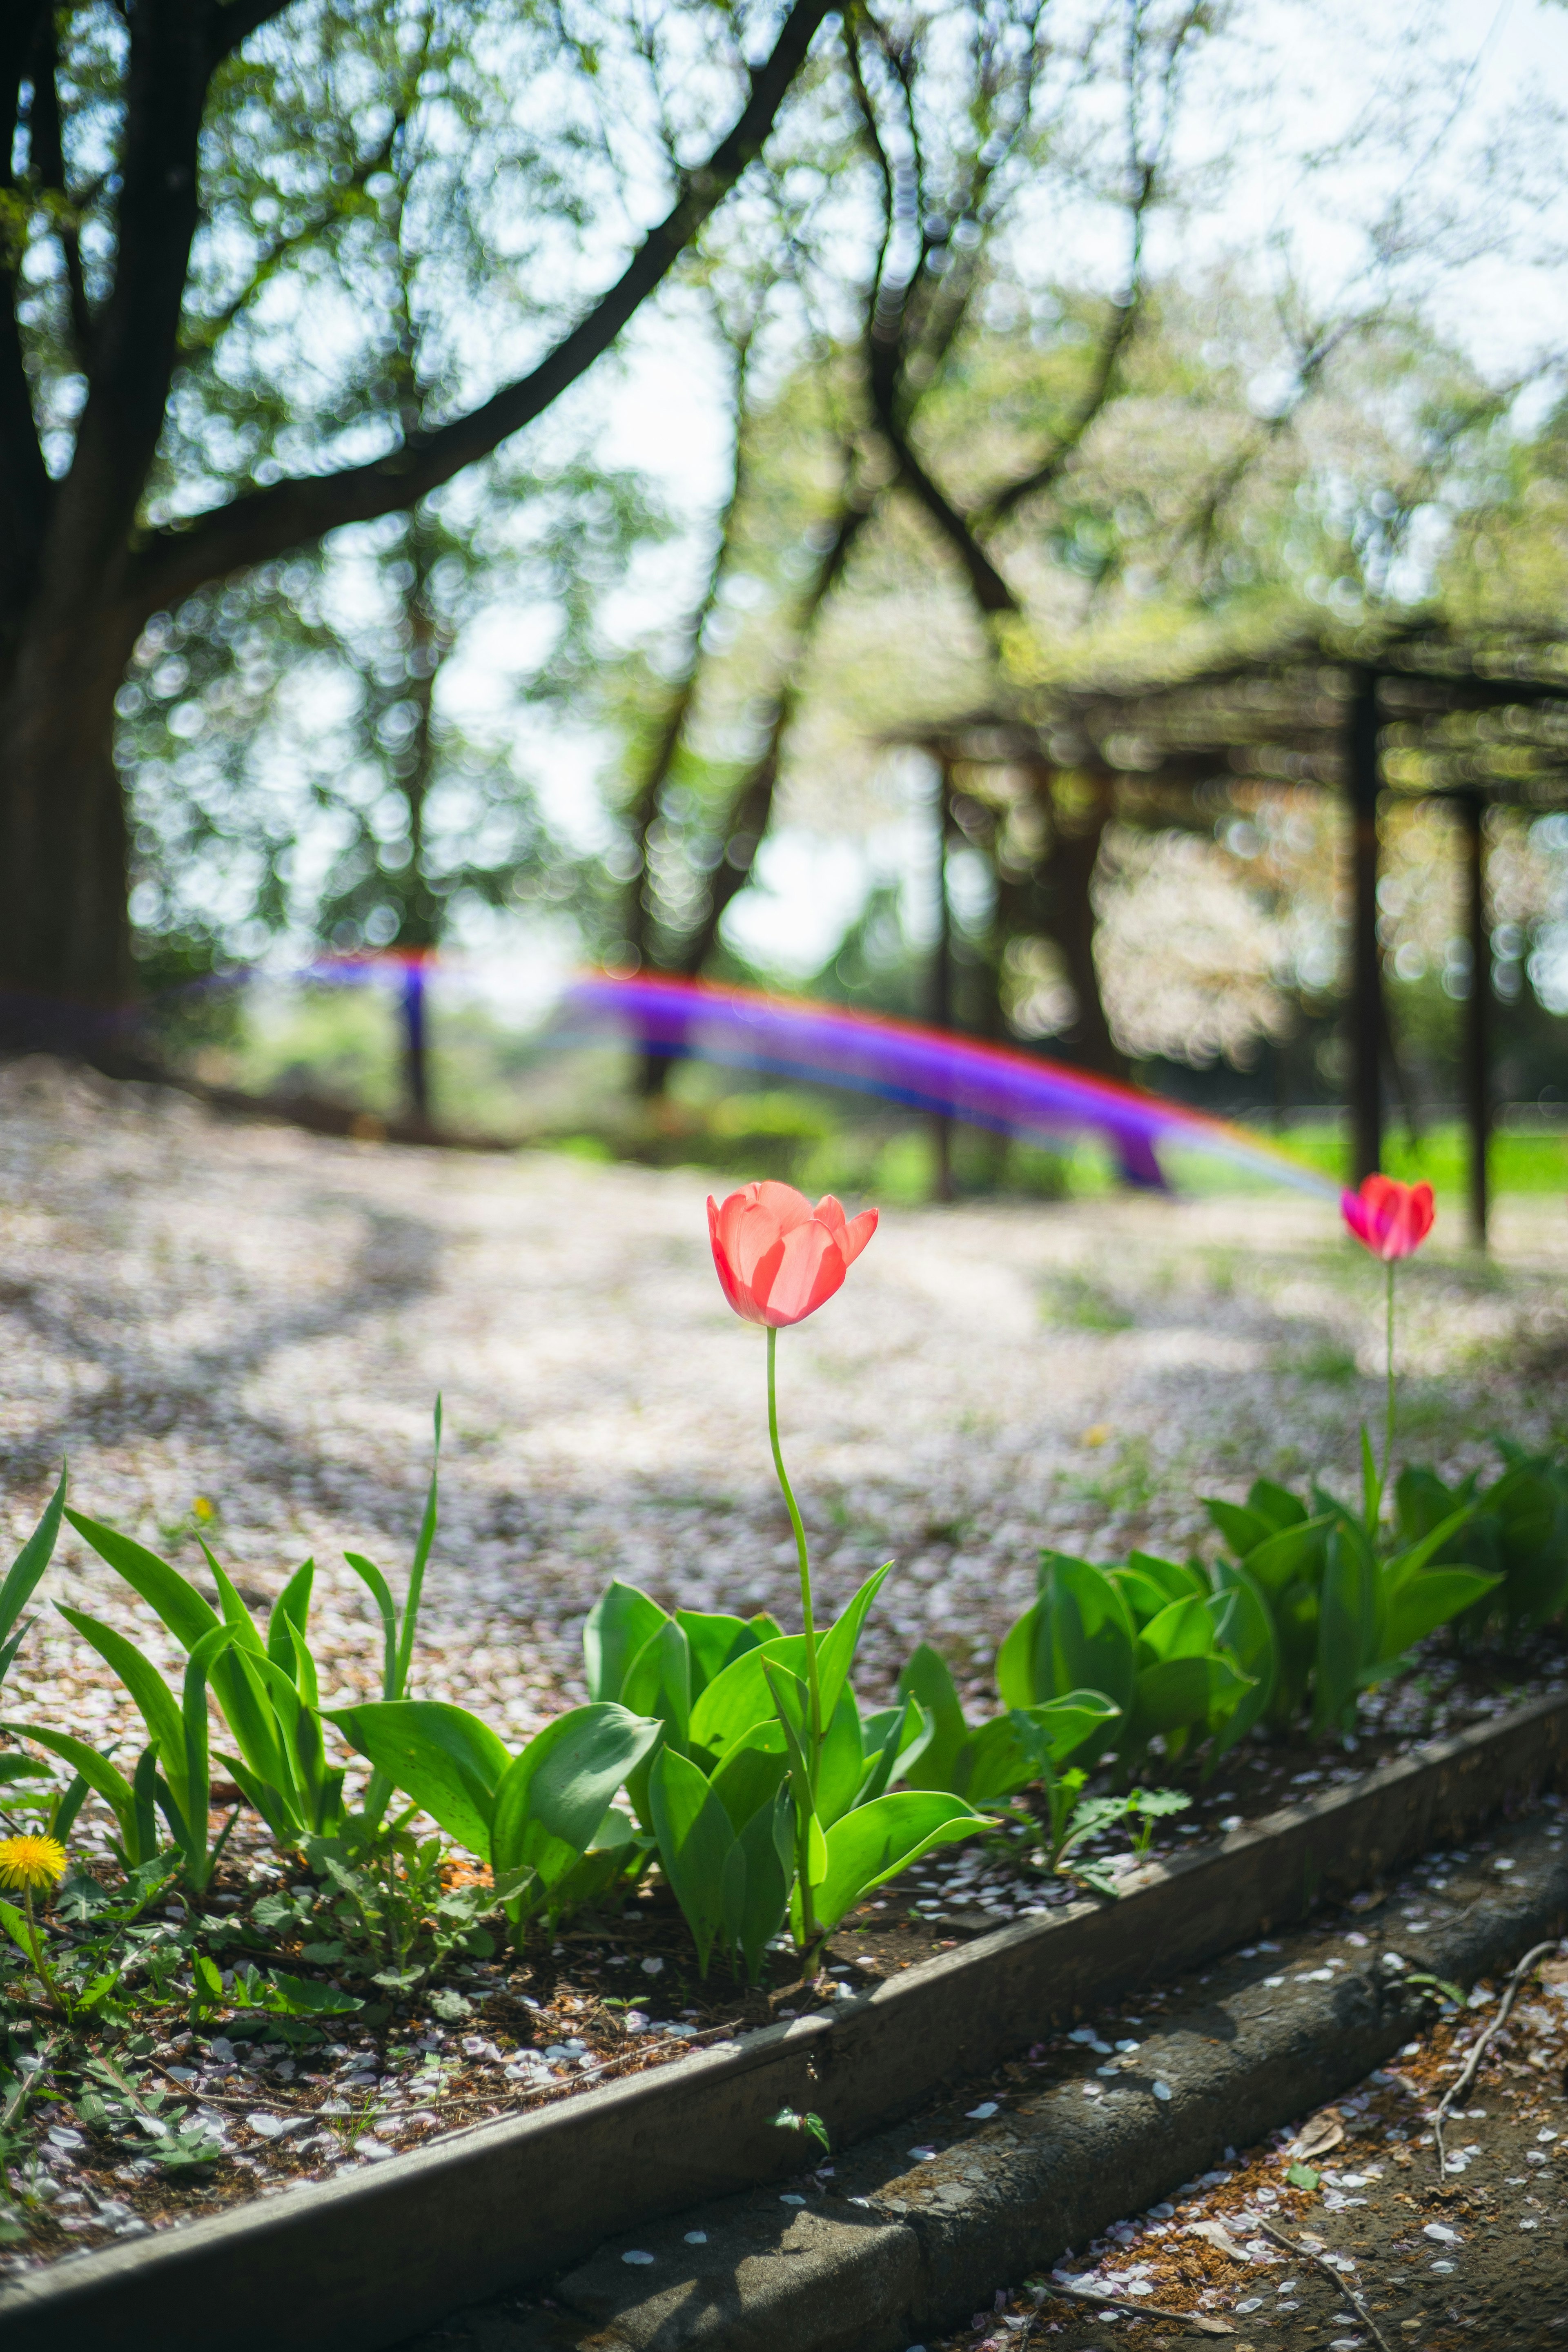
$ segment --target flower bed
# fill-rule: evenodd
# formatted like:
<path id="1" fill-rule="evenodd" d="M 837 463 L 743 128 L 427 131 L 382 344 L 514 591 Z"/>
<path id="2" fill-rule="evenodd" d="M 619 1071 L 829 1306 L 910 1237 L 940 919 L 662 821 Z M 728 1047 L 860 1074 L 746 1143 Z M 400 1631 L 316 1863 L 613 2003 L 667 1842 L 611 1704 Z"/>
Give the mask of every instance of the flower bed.
<path id="1" fill-rule="evenodd" d="M 774 1390 L 775 1334 L 831 1297 L 876 1223 L 767 1185 L 710 1211 L 714 1256 L 729 1303 L 767 1329 L 769 1436 L 797 1552 L 802 1633 L 716 1611 L 666 1611 L 630 1584 L 612 1582 L 584 1629 L 586 1702 L 513 1752 L 486 1722 L 447 1702 L 411 1696 L 422 1580 L 437 1526 L 434 1477 L 409 1587 L 400 1602 L 368 1559 L 349 1554 L 385 1629 L 381 1698 L 323 1709 L 304 1570 L 277 1596 L 264 1629 L 210 1551 L 213 1601 L 154 1553 L 80 1514 L 71 1523 L 160 1620 L 184 1656 L 174 1687 L 117 1625 L 69 1609 L 67 1621 L 127 1685 L 148 1742 L 132 1770 L 58 1725 L 11 1720 L 17 1811 L 40 1746 L 59 1766 L 8 1858 L 29 1906 L 65 1873 L 18 1841 L 70 1837 L 90 1797 L 112 1814 L 117 1870 L 66 1877 L 50 1924 L 11 1906 L 13 2024 L 5 2158 L 16 2168 L 15 2261 L 343 2164 L 375 2164 L 384 2148 L 653 2063 L 691 2043 L 836 2001 L 840 1984 L 900 1969 L 1011 1910 L 1050 1911 L 1084 1885 L 1114 1892 L 1116 1837 L 1246 1819 L 1242 1793 L 1213 1778 L 1299 1781 L 1392 1744 L 1422 1675 L 1401 1661 L 1437 1624 L 1498 1609 L 1524 1627 L 1552 1616 L 1568 1576 L 1567 1487 L 1552 1462 L 1513 1464 L 1485 1496 L 1449 1495 L 1407 1472 L 1383 1520 L 1393 1415 L 1380 1466 L 1366 1445 L 1362 1509 L 1265 1481 L 1210 1511 L 1226 1549 L 1214 1567 L 1136 1553 L 1107 1569 L 1047 1552 L 1037 1599 L 1001 1647 L 993 1710 L 973 1724 L 939 1653 L 918 1648 L 891 1706 L 863 1717 L 851 1687 L 856 1648 L 887 1571 L 878 1570 L 830 1628 L 817 1630 L 805 1529 L 784 1470 Z M 60 1524 L 62 1490 L 0 1601 L 0 1640 L 16 1625 Z M 271 1832 L 233 1846 L 241 1800 Z M 334 1733 L 372 1767 L 367 1780 L 331 1756 Z M 1486 1564 L 1454 1557 L 1455 1543 L 1486 1531 Z M 212 1704 L 232 1747 L 212 1749 Z M 956 1844 L 980 1860 L 937 1864 Z"/>

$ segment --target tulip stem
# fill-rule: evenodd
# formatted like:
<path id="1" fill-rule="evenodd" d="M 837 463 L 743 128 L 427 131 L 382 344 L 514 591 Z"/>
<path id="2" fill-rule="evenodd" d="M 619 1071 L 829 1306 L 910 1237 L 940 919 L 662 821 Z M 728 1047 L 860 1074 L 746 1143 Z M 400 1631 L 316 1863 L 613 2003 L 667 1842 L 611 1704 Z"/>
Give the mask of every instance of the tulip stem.
<path id="1" fill-rule="evenodd" d="M 802 1611 L 806 1648 L 807 1681 L 811 1696 L 814 1736 L 820 1736 L 817 1664 L 807 1539 L 784 1463 L 779 1434 L 776 1392 L 776 1328 L 767 1328 L 767 1358 L 769 1433 L 776 1473 L 794 1531 L 798 1553 Z"/>
<path id="2" fill-rule="evenodd" d="M 822 1739 L 820 1693 L 807 1540 L 801 1517 L 784 1466 L 779 1434 L 776 1391 L 776 1328 L 767 1327 L 767 1378 L 769 1433 L 775 1470 L 795 1535 L 797 1549 L 808 1689 L 811 1770 L 814 1781 Z M 810 1843 L 809 1824 L 815 1807 L 815 1786 L 805 1792 L 805 1804 L 799 1811 L 799 1870 L 804 1941 L 808 1948 L 816 1938 L 809 1868 Z"/>
<path id="3" fill-rule="evenodd" d="M 1392 1474 L 1392 1457 L 1394 1434 L 1395 1415 L 1394 1296 L 1394 1262 L 1391 1257 L 1386 1263 L 1386 1395 L 1385 1438 L 1382 1486 L 1385 1494 Z"/>

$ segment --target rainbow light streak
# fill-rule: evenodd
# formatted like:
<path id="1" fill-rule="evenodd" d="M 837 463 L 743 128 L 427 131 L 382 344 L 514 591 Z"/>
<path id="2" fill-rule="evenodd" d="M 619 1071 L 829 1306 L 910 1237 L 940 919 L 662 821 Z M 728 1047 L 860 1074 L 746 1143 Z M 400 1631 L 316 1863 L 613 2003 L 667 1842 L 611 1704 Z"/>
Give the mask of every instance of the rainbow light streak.
<path id="1" fill-rule="evenodd" d="M 1321 1197 L 1337 1198 L 1334 1185 L 1235 1125 L 1149 1094 L 1027 1054 L 886 1016 L 872 1016 L 813 1002 L 679 980 L 593 973 L 574 983 L 567 1003 L 594 1017 L 613 1020 L 655 1051 L 852 1089 L 1005 1133 L 1024 1136 L 1091 1128 L 1112 1141 L 1127 1172 L 1141 1181 L 1162 1181 L 1154 1147 L 1163 1140 L 1195 1148 Z"/>

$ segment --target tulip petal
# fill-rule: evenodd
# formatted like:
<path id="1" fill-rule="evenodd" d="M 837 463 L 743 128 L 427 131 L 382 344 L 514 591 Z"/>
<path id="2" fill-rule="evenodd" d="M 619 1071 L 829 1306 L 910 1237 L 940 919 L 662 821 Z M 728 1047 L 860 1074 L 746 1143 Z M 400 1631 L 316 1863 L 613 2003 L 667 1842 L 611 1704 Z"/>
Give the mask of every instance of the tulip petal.
<path id="1" fill-rule="evenodd" d="M 748 1188 L 754 1204 L 772 1219 L 779 1234 L 785 1234 L 810 1220 L 813 1214 L 811 1204 L 796 1188 L 774 1180 L 765 1180 Z"/>
<path id="2" fill-rule="evenodd" d="M 777 1328 L 791 1325 L 807 1317 L 842 1285 L 845 1270 L 844 1257 L 830 1229 L 812 1220 L 793 1229 L 782 1241 L 780 1261 L 763 1301 L 765 1319 Z"/>
<path id="3" fill-rule="evenodd" d="M 841 1239 L 847 1265 L 853 1263 L 875 1234 L 879 1223 L 879 1211 L 874 1207 L 861 1213 L 847 1223 Z"/>

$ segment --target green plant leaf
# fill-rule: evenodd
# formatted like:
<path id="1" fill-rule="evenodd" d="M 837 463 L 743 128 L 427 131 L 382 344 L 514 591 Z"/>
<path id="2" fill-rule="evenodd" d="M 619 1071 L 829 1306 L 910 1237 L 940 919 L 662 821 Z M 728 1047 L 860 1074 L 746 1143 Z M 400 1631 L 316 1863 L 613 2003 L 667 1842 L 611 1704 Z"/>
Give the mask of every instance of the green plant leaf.
<path id="1" fill-rule="evenodd" d="M 1144 1626 L 1139 1635 L 1136 1654 L 1140 1674 L 1150 1664 L 1184 1657 L 1202 1657 L 1214 1650 L 1215 1622 L 1204 1601 L 1191 1595 L 1172 1602 Z"/>
<path id="2" fill-rule="evenodd" d="M 1415 1544 L 1400 1552 L 1386 1563 L 1384 1572 L 1384 1580 L 1391 1591 L 1396 1591 L 1408 1580 L 1419 1575 L 1472 1517 L 1475 1506 L 1467 1504 L 1451 1514 Z"/>
<path id="3" fill-rule="evenodd" d="M 921 1643 L 899 1675 L 897 1687 L 900 1698 L 916 1701 L 931 1721 L 931 1734 L 918 1759 L 913 1759 L 904 1776 L 911 1787 L 951 1790 L 958 1756 L 970 1734 L 948 1663 L 930 1643 Z"/>
<path id="4" fill-rule="evenodd" d="M 1107 1574 L 1089 1562 L 1050 1551 L 1042 1553 L 1038 1598 L 1035 1605 L 1029 1687 L 1021 1694 L 1003 1686 L 999 1663 L 998 1684 L 1007 1706 L 1036 1706 L 1081 1688 L 1100 1691 L 1124 1710 L 1131 1699 L 1135 1669 L 1135 1633 L 1128 1606 Z"/>
<path id="5" fill-rule="evenodd" d="M 725 1924 L 726 1866 L 737 1840 L 723 1804 L 697 1767 L 665 1746 L 653 1759 L 648 1777 L 649 1806 L 661 1866 L 691 1931 L 697 1952 L 700 1976 L 706 1978 L 713 1944 Z M 743 1875 L 738 1897 L 731 1887 L 730 1907 L 735 1915 L 744 1906 Z"/>
<path id="6" fill-rule="evenodd" d="M 784 1735 L 795 1789 L 795 1802 L 803 1817 L 814 1809 L 814 1762 L 810 1719 L 810 1695 L 806 1683 L 776 1660 L 768 1659 L 763 1671 Z"/>
<path id="7" fill-rule="evenodd" d="M 1277 1531 L 1275 1520 L 1262 1512 L 1216 1497 L 1205 1496 L 1200 1499 L 1213 1524 L 1237 1559 L 1244 1559 Z"/>
<path id="8" fill-rule="evenodd" d="M 759 1647 L 736 1658 L 708 1685 L 692 1706 L 688 1736 L 694 1754 L 699 1750 L 712 1759 L 715 1769 L 735 1746 L 742 1744 L 755 1726 L 773 1719 L 774 1706 L 766 1675 L 767 1661 L 773 1660 L 798 1675 L 804 1670 L 805 1655 L 805 1635 L 789 1635 L 762 1643 Z"/>
<path id="9" fill-rule="evenodd" d="M 669 1619 L 668 1612 L 638 1588 L 613 1580 L 593 1606 L 585 1620 L 582 1638 L 586 1683 L 591 1701 L 622 1701 L 625 1672 Z"/>
<path id="10" fill-rule="evenodd" d="M 818 1644 L 818 1685 L 823 1722 L 831 1722 L 841 1694 L 847 1683 L 866 1618 L 893 1565 L 889 1559 L 868 1578 Z"/>
<path id="11" fill-rule="evenodd" d="M 290 1628 L 302 1643 L 308 1639 L 310 1610 L 313 1587 L 314 1560 L 309 1558 L 297 1570 L 276 1598 L 269 1613 L 267 1640 L 268 1654 L 286 1671 L 291 1671 L 294 1654 L 290 1641 Z"/>
<path id="12" fill-rule="evenodd" d="M 307 1979 L 276 1969 L 263 1982 L 260 2005 L 279 2014 L 300 2017 L 350 2015 L 363 2010 L 363 2001 L 330 1985 L 312 1979 Z"/>
<path id="13" fill-rule="evenodd" d="M 710 1785 L 723 1805 L 737 1834 L 763 1806 L 769 1805 L 788 1774 L 788 1760 L 783 1727 L 776 1720 L 756 1727 L 745 1744 L 732 1748 L 713 1773 Z"/>
<path id="14" fill-rule="evenodd" d="M 1362 1531 L 1342 1522 L 1328 1536 L 1320 1607 L 1317 1664 L 1312 1727 L 1319 1735 L 1342 1721 L 1353 1701 L 1363 1669 L 1383 1654 L 1376 1621 L 1376 1565 Z"/>
<path id="15" fill-rule="evenodd" d="M 68 1473 L 63 1466 L 60 1479 L 34 1531 L 25 1542 L 0 1585 L 0 1642 L 7 1639 L 48 1566 L 58 1534 L 67 1493 Z"/>
<path id="16" fill-rule="evenodd" d="M 726 1874 L 726 1924 L 752 1984 L 760 1981 L 767 1947 L 786 1923 L 794 1871 L 794 1810 L 788 1789 L 781 1787 L 771 1802 L 758 1810 L 741 1830 Z M 742 1875 L 739 1886 L 735 1884 L 737 1860 Z"/>
<path id="17" fill-rule="evenodd" d="M 265 1645 L 249 1610 L 205 1539 L 199 1537 L 200 1546 L 218 1591 L 221 1618 L 235 1634 L 236 1646 L 241 1650 L 262 1651 Z"/>
<path id="18" fill-rule="evenodd" d="M 232 1755 L 220 1753 L 219 1759 L 247 1801 L 282 1844 L 296 1841 L 301 1833 L 301 1819 L 292 1795 L 260 1779 L 243 1760 Z M 303 1825 L 314 1829 L 314 1823 Z"/>
<path id="19" fill-rule="evenodd" d="M 1230 1659 L 1212 1653 L 1206 1656 L 1184 1654 L 1160 1661 L 1140 1672 L 1125 1746 L 1131 1754 L 1141 1752 L 1156 1733 L 1168 1738 L 1173 1732 L 1207 1725 L 1212 1715 L 1251 1685 Z"/>
<path id="20" fill-rule="evenodd" d="M 174 1780 L 183 1781 L 184 1774 L 184 1733 L 181 1710 L 166 1683 L 144 1654 L 115 1629 L 63 1603 L 55 1603 L 58 1612 L 95 1648 L 123 1683 L 142 1716 L 164 1771 Z M 208 1612 L 212 1622 L 203 1633 L 219 1629 L 219 1621 Z"/>
<path id="21" fill-rule="evenodd" d="M 1221 1757 L 1230 1752 L 1264 1716 L 1275 1697 L 1280 1670 L 1279 1649 L 1274 1617 L 1266 1599 L 1245 1568 L 1226 1567 L 1224 1588 L 1208 1605 L 1214 1619 L 1215 1646 L 1229 1653 L 1253 1686 L 1237 1695 L 1221 1722 L 1209 1724 L 1214 1737 L 1206 1769 L 1211 1774 Z"/>
<path id="22" fill-rule="evenodd" d="M 1363 1423 L 1360 1432 L 1360 1452 L 1363 1488 L 1363 1525 L 1369 1535 L 1375 1535 L 1381 1510 L 1383 1486 L 1368 1430 Z"/>
<path id="23" fill-rule="evenodd" d="M 112 1761 L 73 1736 L 47 1727 L 9 1721 L 0 1727 L 13 1737 L 31 1739 L 62 1759 L 110 1805 L 119 1825 L 122 1841 L 128 1841 L 134 1835 L 134 1800 L 132 1788 Z"/>
<path id="24" fill-rule="evenodd" d="M 335 1723 L 344 1739 L 468 1851 L 490 1862 L 491 1815 L 499 1785 L 511 1759 L 499 1737 L 475 1715 L 444 1702 L 395 1700 L 376 1702 L 326 1712 L 325 1719 Z"/>
<path id="25" fill-rule="evenodd" d="M 497 1874 L 529 1865 L 545 1890 L 565 1875 L 589 1846 L 617 1789 L 661 1739 L 662 1726 L 611 1702 L 597 1702 L 567 1712 L 545 1727 L 506 1768 L 495 1791 L 491 1856 Z"/>
<path id="26" fill-rule="evenodd" d="M 131 1538 L 68 1507 L 64 1516 L 96 1552 L 139 1593 L 188 1652 L 204 1634 L 218 1624 L 221 1620 L 193 1584 L 167 1562 Z"/>
<path id="27" fill-rule="evenodd" d="M 688 1745 L 691 1708 L 690 1654 L 686 1633 L 675 1620 L 666 1617 L 624 1673 L 618 1703 L 636 1716 L 656 1718 L 664 1725 L 668 1741 L 684 1752 Z"/>
<path id="28" fill-rule="evenodd" d="M 385 1579 L 375 1564 L 359 1553 L 344 1551 L 343 1557 L 347 1565 L 370 1591 L 382 1621 L 384 1654 L 383 1677 L 383 1698 L 387 1701 L 393 1696 L 396 1673 L 397 1614 L 390 1589 Z"/>
<path id="29" fill-rule="evenodd" d="M 915 1775 L 913 1785 L 920 1785 L 919 1769 L 934 1735 L 934 1718 L 912 1696 L 899 1706 L 875 1713 L 862 1724 L 862 1738 L 866 1759 L 861 1785 L 855 1801 L 858 1804 L 868 1803 L 885 1792 L 895 1780 Z"/>
<path id="30" fill-rule="evenodd" d="M 443 1428 L 443 1399 L 437 1393 L 433 1409 L 433 1459 L 421 1528 L 416 1544 L 401 1619 L 395 1664 L 393 1696 L 400 1699 L 405 1692 L 418 1620 L 424 1579 L 437 1525 L 438 1514 L 438 1473 Z"/>
<path id="31" fill-rule="evenodd" d="M 1277 1530 L 1303 1523 L 1309 1515 L 1305 1505 L 1288 1490 L 1275 1482 L 1260 1477 L 1254 1481 L 1247 1496 L 1247 1507 L 1257 1517 L 1266 1521 Z"/>
<path id="32" fill-rule="evenodd" d="M 825 1733 L 816 1775 L 816 1811 L 825 1826 L 834 1822 L 855 1802 L 866 1771 L 860 1717 L 853 1690 L 844 1687 Z"/>
<path id="33" fill-rule="evenodd" d="M 1136 1627 L 1140 1629 L 1169 1606 L 1173 1598 L 1163 1586 L 1129 1563 L 1110 1569 L 1108 1573 L 1127 1604 Z"/>
<path id="34" fill-rule="evenodd" d="M 1270 1596 L 1278 1596 L 1294 1580 L 1307 1577 L 1316 1583 L 1321 1578 L 1326 1531 L 1333 1522 L 1331 1514 L 1307 1518 L 1274 1532 L 1246 1555 L 1241 1563 L 1260 1591 Z"/>
<path id="35" fill-rule="evenodd" d="M 957 1841 L 986 1827 L 985 1820 L 960 1800 L 943 1791 L 906 1790 L 890 1792 L 845 1815 L 825 1833 L 826 1867 L 813 1903 L 820 1927 L 828 1932 L 870 1891 L 911 1864 L 936 1844 Z"/>
<path id="36" fill-rule="evenodd" d="M 686 1636 L 690 1658 L 690 1688 L 693 1700 L 736 1658 L 759 1646 L 764 1638 L 750 1622 L 731 1615 L 679 1610 L 675 1620 Z"/>
<path id="37" fill-rule="evenodd" d="M 1403 1653 L 1436 1628 L 1458 1617 L 1493 1592 L 1502 1580 L 1461 1568 L 1431 1569 L 1404 1585 L 1391 1597 L 1383 1633 L 1383 1647 L 1392 1655 Z"/>

